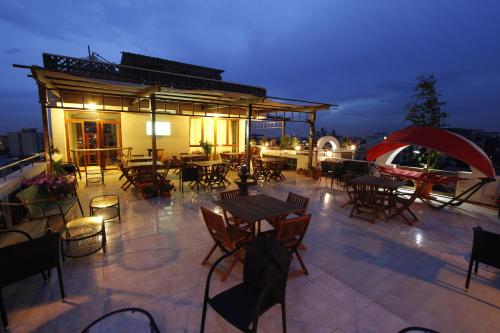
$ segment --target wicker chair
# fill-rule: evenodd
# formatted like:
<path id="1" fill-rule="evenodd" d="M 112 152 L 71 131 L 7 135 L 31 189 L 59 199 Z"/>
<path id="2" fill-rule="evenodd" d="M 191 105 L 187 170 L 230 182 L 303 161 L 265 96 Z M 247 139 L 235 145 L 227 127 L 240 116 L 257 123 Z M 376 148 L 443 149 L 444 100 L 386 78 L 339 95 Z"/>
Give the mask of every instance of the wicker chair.
<path id="1" fill-rule="evenodd" d="M 33 239 L 27 233 L 17 230 L 2 230 L 0 234 L 15 233 L 25 236 L 26 240 L 15 244 L 0 248 L 0 267 L 2 267 L 2 274 L 0 274 L 0 312 L 4 327 L 8 328 L 8 321 L 7 316 L 3 302 L 1 288 L 36 274 L 41 274 L 46 282 L 50 275 L 50 269 L 54 267 L 57 269 L 61 299 L 65 298 L 63 282 L 62 278 L 60 246 L 60 237 L 59 233 L 50 233 L 41 237 Z M 48 271 L 48 275 L 44 274 Z"/>
<path id="2" fill-rule="evenodd" d="M 224 222 L 223 217 L 203 207 L 200 207 L 206 225 L 210 235 L 215 243 L 201 263 L 205 265 L 212 254 L 218 248 L 227 254 L 232 251 L 249 240 L 252 236 L 251 234 L 231 225 L 226 226 Z M 233 257 L 233 261 L 227 271 L 222 274 L 222 281 L 225 281 L 237 262 L 242 261 L 241 256 L 241 252 L 237 251 Z"/>
<path id="3" fill-rule="evenodd" d="M 238 248 L 218 259 L 211 268 L 207 278 L 204 298 L 200 332 L 204 333 L 205 329 L 206 313 L 209 305 L 221 316 L 231 324 L 243 332 L 256 332 L 260 316 L 277 304 L 281 304 L 282 322 L 283 332 L 286 332 L 286 314 L 285 301 L 286 289 L 290 259 L 289 252 L 281 243 L 266 239 L 258 239 L 246 245 L 246 250 L 243 273 L 243 282 L 212 297 L 209 296 L 211 277 L 218 264 L 227 258 L 240 252 Z"/>
<path id="4" fill-rule="evenodd" d="M 479 261 L 487 265 L 500 269 L 500 234 L 498 234 L 484 230 L 480 227 L 473 228 L 474 234 L 473 239 L 473 243 L 467 277 L 465 287 L 466 291 L 469 288 L 473 264 L 475 263 L 474 273 L 477 275 L 479 266 Z"/>

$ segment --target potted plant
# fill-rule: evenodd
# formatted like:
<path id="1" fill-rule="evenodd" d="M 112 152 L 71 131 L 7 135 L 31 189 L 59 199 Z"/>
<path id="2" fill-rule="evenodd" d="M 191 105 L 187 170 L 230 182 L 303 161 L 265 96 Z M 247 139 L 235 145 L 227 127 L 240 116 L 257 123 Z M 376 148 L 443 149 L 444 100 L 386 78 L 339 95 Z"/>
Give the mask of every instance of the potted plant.
<path id="1" fill-rule="evenodd" d="M 162 197 L 170 197 L 171 195 L 171 191 L 175 191 L 175 187 L 173 183 L 169 180 L 165 180 L 160 182 L 158 188 L 159 192 Z"/>
<path id="2" fill-rule="evenodd" d="M 321 176 L 321 169 L 320 169 L 317 167 L 311 167 L 310 172 L 311 176 L 313 179 L 314 180 L 319 180 Z"/>
<path id="3" fill-rule="evenodd" d="M 140 189 L 141 195 L 142 195 L 144 199 L 150 199 L 158 195 L 158 190 L 156 186 L 152 183 L 148 183 L 143 185 L 142 185 Z"/>
<path id="4" fill-rule="evenodd" d="M 41 188 L 49 194 L 50 198 L 54 200 L 58 200 L 63 199 L 75 193 L 75 185 L 74 181 L 64 176 L 58 176 L 54 177 L 43 174 L 36 177 L 30 179 L 26 179 L 22 181 L 22 185 L 26 187 L 33 185 L 37 186 Z"/>
<path id="5" fill-rule="evenodd" d="M 204 141 L 200 140 L 199 143 L 203 151 L 205 156 L 209 157 L 211 155 L 213 144 L 209 143 L 208 141 Z"/>

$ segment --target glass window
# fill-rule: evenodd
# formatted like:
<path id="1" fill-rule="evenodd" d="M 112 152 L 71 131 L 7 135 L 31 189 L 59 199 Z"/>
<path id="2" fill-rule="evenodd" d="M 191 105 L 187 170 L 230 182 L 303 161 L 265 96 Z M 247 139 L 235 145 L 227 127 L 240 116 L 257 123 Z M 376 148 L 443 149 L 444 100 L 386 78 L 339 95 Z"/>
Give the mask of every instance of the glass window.
<path id="1" fill-rule="evenodd" d="M 190 118 L 190 145 L 199 145 L 199 142 L 203 140 L 203 118 Z"/>

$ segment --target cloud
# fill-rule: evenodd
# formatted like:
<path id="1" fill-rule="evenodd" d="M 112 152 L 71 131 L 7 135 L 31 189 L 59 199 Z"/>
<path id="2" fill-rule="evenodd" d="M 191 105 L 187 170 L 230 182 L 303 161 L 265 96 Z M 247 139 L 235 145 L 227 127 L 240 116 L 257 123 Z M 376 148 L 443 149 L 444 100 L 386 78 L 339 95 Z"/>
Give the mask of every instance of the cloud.
<path id="1" fill-rule="evenodd" d="M 22 51 L 20 48 L 12 47 L 14 48 L 11 48 L 3 50 L 4 54 L 11 55 L 18 53 Z"/>

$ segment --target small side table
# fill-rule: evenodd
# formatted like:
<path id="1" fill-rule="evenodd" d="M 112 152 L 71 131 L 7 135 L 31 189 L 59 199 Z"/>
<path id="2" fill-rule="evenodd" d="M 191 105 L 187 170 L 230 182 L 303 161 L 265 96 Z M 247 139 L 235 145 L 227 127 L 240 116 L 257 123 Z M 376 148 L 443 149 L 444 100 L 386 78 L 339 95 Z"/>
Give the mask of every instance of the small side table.
<path id="1" fill-rule="evenodd" d="M 120 204 L 118 195 L 101 195 L 103 196 L 98 196 L 91 199 L 89 207 L 90 215 L 93 216 L 101 216 L 105 222 L 107 222 L 117 218 L 120 223 L 121 221 Z"/>
<path id="2" fill-rule="evenodd" d="M 98 216 L 93 216 L 89 217 L 82 217 L 68 222 L 62 235 L 62 257 L 77 258 L 93 254 L 102 249 L 105 254 L 106 252 L 106 236 L 103 217 Z"/>

